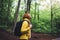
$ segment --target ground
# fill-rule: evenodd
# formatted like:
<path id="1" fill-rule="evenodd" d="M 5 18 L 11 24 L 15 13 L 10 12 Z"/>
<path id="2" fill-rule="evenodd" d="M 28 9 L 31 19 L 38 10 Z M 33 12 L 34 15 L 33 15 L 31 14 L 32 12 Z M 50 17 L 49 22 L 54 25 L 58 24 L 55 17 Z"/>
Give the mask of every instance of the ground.
<path id="1" fill-rule="evenodd" d="M 32 38 L 29 40 L 52 40 L 56 38 L 56 37 L 53 36 L 49 34 L 45 34 L 37 33 L 32 33 Z"/>
<path id="2" fill-rule="evenodd" d="M 60 38 L 57 38 L 49 34 L 45 34 L 37 33 L 32 32 L 32 36 L 30 40 L 60 40 Z M 0 40 L 20 40 L 8 32 L 3 29 L 0 29 Z"/>

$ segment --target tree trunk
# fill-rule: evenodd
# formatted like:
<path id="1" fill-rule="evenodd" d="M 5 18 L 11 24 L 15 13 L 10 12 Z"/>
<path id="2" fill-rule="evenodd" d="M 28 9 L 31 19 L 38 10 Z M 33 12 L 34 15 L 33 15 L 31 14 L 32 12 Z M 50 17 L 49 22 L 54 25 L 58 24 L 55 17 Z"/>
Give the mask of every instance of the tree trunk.
<path id="1" fill-rule="evenodd" d="M 8 14 L 6 15 L 10 16 L 11 8 L 10 10 L 11 6 L 11 0 L 9 0 L 8 3 L 8 12 L 7 10 Z"/>
<path id="2" fill-rule="evenodd" d="M 36 0 L 35 2 L 35 10 L 34 17 L 34 21 L 36 18 Z"/>
<path id="3" fill-rule="evenodd" d="M 18 16 L 19 11 L 20 3 L 21 0 L 18 0 L 18 5 L 14 15 L 14 24 L 13 31 L 14 33 L 14 29 L 15 29 Z"/>
<path id="4" fill-rule="evenodd" d="M 53 15 L 52 4 L 52 0 L 51 1 L 51 34 L 53 31 Z"/>
<path id="5" fill-rule="evenodd" d="M 7 11 L 8 9 L 7 14 L 7 25 L 9 26 L 10 24 L 9 21 L 10 23 L 9 18 L 11 14 L 10 15 L 11 11 L 11 8 L 10 10 L 11 6 L 11 0 L 8 0 L 8 7 Z M 10 27 L 8 27 L 8 28 L 9 28 Z"/>
<path id="6" fill-rule="evenodd" d="M 30 10 L 31 0 L 27 0 L 27 9 L 26 10 L 30 12 Z"/>
<path id="7" fill-rule="evenodd" d="M 52 7 L 51 9 L 51 29 L 54 29 L 53 28 L 53 18 Z M 52 32 L 53 30 L 50 31 Z"/>
<path id="8" fill-rule="evenodd" d="M 37 15 L 38 18 L 38 22 L 39 20 L 39 4 L 38 7 L 38 17 Z"/>

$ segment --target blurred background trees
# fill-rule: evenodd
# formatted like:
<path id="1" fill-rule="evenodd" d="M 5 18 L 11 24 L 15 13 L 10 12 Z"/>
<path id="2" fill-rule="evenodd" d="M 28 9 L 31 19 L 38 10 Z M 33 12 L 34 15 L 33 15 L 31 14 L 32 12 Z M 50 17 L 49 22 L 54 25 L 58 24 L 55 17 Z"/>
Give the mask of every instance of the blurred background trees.
<path id="1" fill-rule="evenodd" d="M 26 10 L 29 10 L 32 17 L 31 21 L 33 25 L 32 32 L 46 33 L 59 33 L 60 31 L 60 26 L 59 28 L 60 24 L 60 13 L 59 15 L 60 11 L 60 0 L 20 0 L 20 2 L 17 0 L 0 0 L 0 27 L 1 27 L 7 30 L 7 31 L 11 31 L 14 27 L 13 26 L 16 21 L 20 21 L 22 18 L 22 17 Z M 20 6 L 17 10 L 18 5 L 18 1 Z M 16 15 L 14 14 L 17 14 L 17 18 L 15 17 Z M 16 20 L 14 23 L 15 18 Z M 17 11 L 18 10 L 20 11 Z"/>
<path id="2" fill-rule="evenodd" d="M 9 28 L 6 26 L 11 25 L 11 19 L 10 21 L 12 9 L 12 4 L 13 0 L 0 0 L 0 28 L 1 26 L 4 27 Z"/>

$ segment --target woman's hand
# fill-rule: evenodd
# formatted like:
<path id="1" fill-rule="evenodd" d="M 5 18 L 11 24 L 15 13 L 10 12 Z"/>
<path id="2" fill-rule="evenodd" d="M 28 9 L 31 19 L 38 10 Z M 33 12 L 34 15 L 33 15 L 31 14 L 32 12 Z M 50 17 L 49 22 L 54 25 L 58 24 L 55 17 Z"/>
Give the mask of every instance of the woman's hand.
<path id="1" fill-rule="evenodd" d="M 32 28 L 32 24 L 30 24 L 30 28 Z"/>

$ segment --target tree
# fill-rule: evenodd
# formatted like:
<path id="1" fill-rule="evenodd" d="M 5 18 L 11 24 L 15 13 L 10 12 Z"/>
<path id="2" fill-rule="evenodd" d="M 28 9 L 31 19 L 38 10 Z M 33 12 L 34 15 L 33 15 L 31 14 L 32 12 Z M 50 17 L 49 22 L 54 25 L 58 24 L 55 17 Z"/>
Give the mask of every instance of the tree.
<path id="1" fill-rule="evenodd" d="M 12 6 L 13 0 L 8 0 L 8 4 L 7 11 L 8 9 L 7 14 L 8 12 L 7 16 L 8 15 L 7 19 L 8 17 L 7 21 L 7 25 L 10 26 L 11 22 L 10 18 L 11 16 Z M 8 28 L 9 28 L 9 27 L 8 26 Z"/>
<path id="2" fill-rule="evenodd" d="M 38 5 L 38 15 L 37 13 L 38 20 L 39 22 L 39 3 Z"/>
<path id="3" fill-rule="evenodd" d="M 27 9 L 26 10 L 30 12 L 30 10 L 31 0 L 27 0 Z"/>
<path id="4" fill-rule="evenodd" d="M 34 17 L 34 21 L 36 18 L 36 13 L 37 5 L 36 0 L 35 1 L 35 10 Z"/>
<path id="5" fill-rule="evenodd" d="M 12 5 L 13 0 L 9 0 L 3 1 L 5 0 L 0 0 L 0 19 L 1 17 L 0 22 L 1 22 L 0 25 L 6 25 L 7 26 L 9 20 L 9 16 L 11 12 L 10 9 L 12 8 L 11 4 Z"/>
<path id="6" fill-rule="evenodd" d="M 13 32 L 14 30 L 15 29 L 18 16 L 19 11 L 20 3 L 21 0 L 18 0 L 18 5 L 14 15 L 14 23 Z"/>

